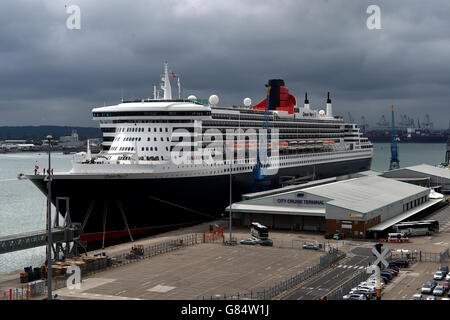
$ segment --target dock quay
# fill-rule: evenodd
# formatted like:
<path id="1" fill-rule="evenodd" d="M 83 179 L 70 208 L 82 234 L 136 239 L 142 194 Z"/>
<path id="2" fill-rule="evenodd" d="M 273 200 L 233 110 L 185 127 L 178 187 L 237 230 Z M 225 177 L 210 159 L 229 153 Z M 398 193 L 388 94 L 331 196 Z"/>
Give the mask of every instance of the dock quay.
<path id="1" fill-rule="evenodd" d="M 53 264 L 55 278 L 53 283 L 54 293 L 62 300 L 216 300 L 268 300 L 272 299 L 295 300 L 316 300 L 331 292 L 338 298 L 337 287 L 352 283 L 353 276 L 363 277 L 363 272 L 372 259 L 371 251 L 377 241 L 373 239 L 325 239 L 324 234 L 320 232 L 270 229 L 269 234 L 274 246 L 248 245 L 240 244 L 240 240 L 250 238 L 249 226 L 233 226 L 232 235 L 237 245 L 226 245 L 229 236 L 228 221 L 219 220 L 168 232 L 90 252 L 66 261 Z M 409 274 L 421 274 L 425 264 L 434 266 L 447 259 L 450 240 L 450 205 L 444 205 L 424 218 L 439 220 L 440 231 L 428 236 L 411 237 L 409 242 L 383 244 L 395 254 L 413 251 L 420 258 L 414 266 L 419 272 L 403 271 Z M 20 270 L 0 276 L 0 299 L 8 300 L 25 299 L 42 299 L 46 296 L 45 280 L 39 280 L 29 283 L 20 283 Z M 78 289 L 67 288 L 67 268 L 73 264 L 81 266 L 82 281 Z M 320 244 L 321 250 L 309 250 L 302 247 L 306 243 Z M 388 289 L 385 298 L 398 297 L 393 289 Z M 408 293 L 400 296 L 410 298 Z M 339 254 L 330 255 L 330 250 Z M 410 275 L 401 279 L 412 279 Z M 212 224 L 216 226 L 211 232 Z"/>
<path id="2" fill-rule="evenodd" d="M 81 288 L 77 290 L 60 288 L 66 284 L 63 275 L 55 277 L 55 293 L 61 299 L 209 299 L 224 298 L 244 294 L 255 300 L 256 293 L 277 285 L 284 280 L 292 278 L 305 271 L 313 272 L 313 267 L 321 263 L 321 257 L 326 255 L 326 251 L 303 250 L 302 246 L 305 241 L 320 241 L 325 244 L 323 237 L 316 234 L 298 234 L 282 231 L 271 231 L 274 247 L 237 245 L 233 246 L 224 245 L 223 238 L 211 238 L 205 242 L 205 232 L 209 233 L 209 224 L 204 224 L 147 238 L 106 248 L 105 252 L 110 262 L 107 268 L 96 268 L 83 272 Z M 19 281 L 19 272 L 15 272 L 0 276 L 0 292 L 8 298 L 9 288 L 23 288 Z M 250 237 L 248 229 L 236 228 L 232 236 L 239 240 Z M 144 252 L 143 257 L 130 258 L 130 248 L 143 245 Z M 87 253 L 90 257 L 99 256 L 101 249 Z M 215 223 L 226 225 L 222 220 Z M 322 247 L 327 250 L 331 245 Z M 225 241 L 228 234 L 224 232 Z"/>

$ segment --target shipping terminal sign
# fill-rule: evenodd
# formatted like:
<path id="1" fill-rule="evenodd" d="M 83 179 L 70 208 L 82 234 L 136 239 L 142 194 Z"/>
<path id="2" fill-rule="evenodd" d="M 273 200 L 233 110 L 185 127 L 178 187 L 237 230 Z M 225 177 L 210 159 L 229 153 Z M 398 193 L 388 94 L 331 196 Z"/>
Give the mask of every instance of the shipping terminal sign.
<path id="1" fill-rule="evenodd" d="M 363 218 L 362 214 L 349 214 L 348 216 L 349 218 L 353 218 L 362 219 Z"/>
<path id="2" fill-rule="evenodd" d="M 297 199 L 276 199 L 276 203 L 281 204 L 285 204 L 304 205 L 318 205 L 322 206 L 324 205 L 324 201 L 322 200 L 315 200 Z"/>

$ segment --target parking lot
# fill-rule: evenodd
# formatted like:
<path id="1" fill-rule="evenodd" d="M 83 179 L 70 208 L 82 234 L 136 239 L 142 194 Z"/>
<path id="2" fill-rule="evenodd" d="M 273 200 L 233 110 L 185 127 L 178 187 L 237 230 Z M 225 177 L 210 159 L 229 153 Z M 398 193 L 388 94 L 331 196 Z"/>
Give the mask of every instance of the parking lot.
<path id="1" fill-rule="evenodd" d="M 220 243 L 202 244 L 146 259 L 136 263 L 99 273 L 84 282 L 79 290 L 61 289 L 55 292 L 63 299 L 200 299 L 204 297 L 208 299 L 225 295 L 234 295 L 238 292 L 242 293 L 247 291 L 270 287 L 304 270 L 309 266 L 317 264 L 323 252 L 312 250 L 240 245 L 232 246 L 226 246 Z"/>
<path id="2" fill-rule="evenodd" d="M 422 285 L 428 281 L 433 279 L 433 275 L 438 269 L 441 264 L 433 262 L 418 262 L 411 266 L 410 268 L 404 269 L 400 272 L 399 276 L 386 287 L 383 293 L 382 299 L 391 300 L 410 300 L 414 294 L 421 293 Z M 428 294 L 423 294 L 423 299 L 430 295 Z M 448 259 L 444 264 L 445 265 L 449 265 Z M 446 292 L 443 297 L 447 296 L 447 292 Z M 437 297 L 439 301 L 442 297 Z M 442 283 L 442 281 L 437 281 L 438 283 Z"/>

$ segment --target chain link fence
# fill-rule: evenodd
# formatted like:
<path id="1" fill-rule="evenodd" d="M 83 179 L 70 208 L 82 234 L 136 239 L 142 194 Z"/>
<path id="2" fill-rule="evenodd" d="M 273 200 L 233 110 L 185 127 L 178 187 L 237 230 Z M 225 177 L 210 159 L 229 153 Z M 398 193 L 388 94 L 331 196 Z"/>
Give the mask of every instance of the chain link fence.
<path id="1" fill-rule="evenodd" d="M 298 274 L 269 288 L 265 288 L 243 292 L 238 292 L 233 295 L 216 295 L 208 297 L 202 297 L 203 300 L 270 300 L 280 295 L 286 291 L 296 286 L 329 267 L 336 262 L 344 258 L 346 254 L 336 249 L 330 248 L 330 251 L 325 255 L 321 256 L 319 264 L 310 267 Z"/>

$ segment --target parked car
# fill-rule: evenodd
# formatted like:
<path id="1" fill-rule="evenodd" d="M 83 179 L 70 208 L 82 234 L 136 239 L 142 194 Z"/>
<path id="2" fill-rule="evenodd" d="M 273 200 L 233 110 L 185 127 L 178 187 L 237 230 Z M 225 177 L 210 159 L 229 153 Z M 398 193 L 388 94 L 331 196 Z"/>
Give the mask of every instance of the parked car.
<path id="1" fill-rule="evenodd" d="M 387 268 L 390 269 L 394 270 L 398 272 L 400 271 L 399 267 L 394 264 L 389 264 Z"/>
<path id="2" fill-rule="evenodd" d="M 349 294 L 353 295 L 358 294 L 363 294 L 366 298 L 366 300 L 369 300 L 377 294 L 375 292 L 375 294 L 369 291 L 359 289 L 357 290 L 351 291 Z"/>
<path id="3" fill-rule="evenodd" d="M 421 289 L 421 293 L 427 294 L 431 294 L 432 293 L 435 286 L 432 285 L 432 284 L 428 282 L 424 284 L 423 285 Z"/>
<path id="4" fill-rule="evenodd" d="M 430 295 L 431 296 L 428 296 L 426 300 L 436 300 L 438 299 L 434 296 Z"/>
<path id="5" fill-rule="evenodd" d="M 448 274 L 447 274 L 445 279 L 446 281 L 450 281 L 450 273 Z"/>
<path id="6" fill-rule="evenodd" d="M 337 233 L 333 235 L 333 239 L 338 240 L 344 239 L 345 236 L 343 235 L 345 234 Z"/>
<path id="7" fill-rule="evenodd" d="M 380 275 L 386 277 L 390 280 L 392 280 L 394 276 L 392 273 L 385 271 L 381 271 Z"/>
<path id="8" fill-rule="evenodd" d="M 267 240 L 262 240 L 258 243 L 262 246 L 273 246 L 273 241 L 269 239 L 265 239 Z"/>
<path id="9" fill-rule="evenodd" d="M 444 265 L 443 265 L 439 267 L 438 271 L 442 271 L 446 276 L 449 272 L 449 270 L 448 266 Z"/>
<path id="10" fill-rule="evenodd" d="M 309 242 L 305 242 L 303 245 L 303 249 L 318 250 L 322 249 L 321 248 L 321 245 L 316 243 Z"/>
<path id="11" fill-rule="evenodd" d="M 324 238 L 325 236 L 325 239 L 333 239 L 334 234 L 333 236 L 333 234 L 327 234 L 329 233 L 325 234 Z"/>
<path id="12" fill-rule="evenodd" d="M 349 294 L 342 297 L 344 298 L 342 299 L 347 300 L 367 300 L 366 296 L 363 294 Z"/>
<path id="13" fill-rule="evenodd" d="M 441 285 L 439 285 L 435 287 L 433 291 L 433 295 L 436 296 L 443 296 L 445 292 L 445 290 L 443 286 Z"/>
<path id="14" fill-rule="evenodd" d="M 376 289 L 377 284 L 376 281 L 376 280 L 369 279 L 365 282 L 360 283 L 360 286 L 372 286 Z M 385 284 L 382 280 L 380 283 L 380 289 L 383 289 L 385 285 Z"/>
<path id="15" fill-rule="evenodd" d="M 385 276 L 381 275 L 380 274 L 380 279 L 382 283 L 387 284 L 390 282 L 390 279 Z M 370 281 L 376 281 L 376 277 L 372 277 L 374 278 L 369 278 Z"/>
<path id="16" fill-rule="evenodd" d="M 436 280 L 443 280 L 445 276 L 443 272 L 442 271 L 438 271 L 435 273 L 433 278 Z"/>
<path id="17" fill-rule="evenodd" d="M 241 239 L 240 244 L 251 245 L 255 245 L 259 242 L 255 241 L 255 239 L 253 238 L 250 238 L 246 239 L 242 240 Z"/>
<path id="18" fill-rule="evenodd" d="M 447 292 L 449 289 L 449 282 L 447 281 L 442 282 L 441 284 Z"/>
<path id="19" fill-rule="evenodd" d="M 422 294 L 414 294 L 411 299 L 412 300 L 422 300 Z"/>
<path id="20" fill-rule="evenodd" d="M 369 293 L 373 293 L 376 292 L 376 288 L 374 287 L 368 286 L 364 286 L 358 285 L 358 286 L 351 289 L 350 292 L 352 291 L 359 290 L 365 291 Z"/>
<path id="21" fill-rule="evenodd" d="M 392 264 L 398 267 L 408 267 L 409 265 L 409 260 L 404 258 L 398 258 L 389 261 L 389 264 Z"/>
<path id="22" fill-rule="evenodd" d="M 397 276 L 399 272 L 395 270 L 388 268 L 383 270 L 384 271 L 390 272 L 395 276 Z"/>

